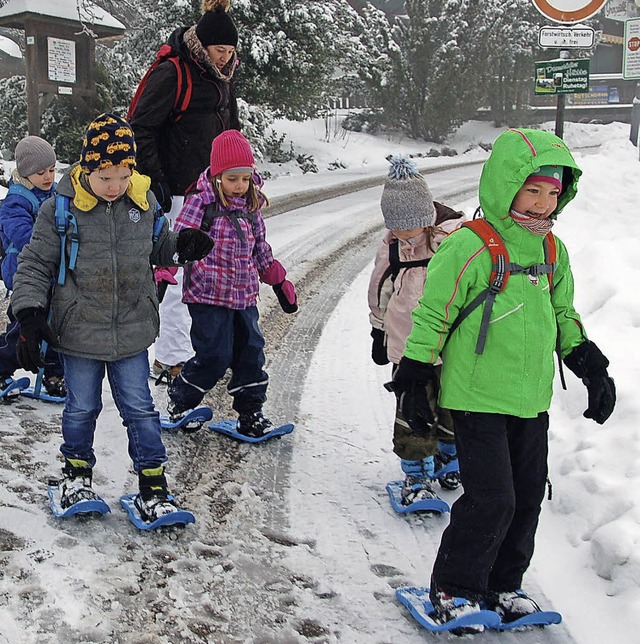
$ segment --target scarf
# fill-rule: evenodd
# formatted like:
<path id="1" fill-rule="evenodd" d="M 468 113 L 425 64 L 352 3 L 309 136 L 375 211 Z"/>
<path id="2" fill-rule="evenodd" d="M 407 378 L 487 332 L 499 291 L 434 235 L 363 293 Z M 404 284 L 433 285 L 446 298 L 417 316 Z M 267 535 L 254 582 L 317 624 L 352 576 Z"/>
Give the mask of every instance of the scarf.
<path id="1" fill-rule="evenodd" d="M 189 50 L 194 61 L 210 71 L 221 81 L 229 82 L 233 75 L 238 62 L 237 53 L 235 52 L 229 61 L 222 70 L 219 70 L 212 62 L 206 50 L 202 45 L 196 34 L 195 25 L 186 30 L 183 36 L 183 40 L 186 46 Z"/>
<path id="2" fill-rule="evenodd" d="M 522 214 L 512 209 L 509 214 L 512 219 L 519 225 L 533 234 L 540 236 L 544 236 L 550 231 L 554 224 L 554 220 L 547 218 L 541 219 Z"/>

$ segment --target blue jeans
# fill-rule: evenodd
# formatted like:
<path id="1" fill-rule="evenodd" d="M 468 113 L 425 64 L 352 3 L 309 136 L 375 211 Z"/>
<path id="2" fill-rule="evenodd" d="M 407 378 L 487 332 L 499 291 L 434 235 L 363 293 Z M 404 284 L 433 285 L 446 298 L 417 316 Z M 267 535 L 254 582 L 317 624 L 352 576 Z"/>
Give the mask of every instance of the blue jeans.
<path id="1" fill-rule="evenodd" d="M 138 473 L 143 469 L 158 467 L 168 459 L 162 440 L 159 413 L 155 410 L 148 383 L 149 368 L 147 350 L 134 356 L 110 362 L 62 354 L 64 365 L 65 379 L 68 392 L 62 416 L 62 431 L 64 441 L 60 449 L 65 458 L 86 460 L 91 468 L 96 462 L 93 446 L 96 422 L 102 408 L 102 382 L 106 371 L 114 401 L 127 430 L 129 456 L 133 462 L 134 470 Z"/>
<path id="2" fill-rule="evenodd" d="M 249 413 L 261 410 L 266 398 L 268 375 L 264 370 L 265 358 L 264 351 L 265 341 L 258 324 L 259 314 L 256 306 L 241 310 L 234 310 L 218 306 L 199 304 L 187 304 L 192 319 L 191 338 L 195 356 L 188 360 L 169 388 L 169 397 L 181 409 L 190 409 L 200 404 L 206 392 L 212 389 L 229 367 L 233 372 L 226 389 L 233 398 L 233 409 L 239 413 Z"/>

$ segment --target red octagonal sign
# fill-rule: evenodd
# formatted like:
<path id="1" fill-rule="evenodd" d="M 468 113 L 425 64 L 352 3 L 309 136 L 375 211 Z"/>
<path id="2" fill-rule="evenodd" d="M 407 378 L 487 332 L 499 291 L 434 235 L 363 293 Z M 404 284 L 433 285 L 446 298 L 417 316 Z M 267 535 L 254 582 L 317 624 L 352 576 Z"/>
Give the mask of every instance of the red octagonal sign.
<path id="1" fill-rule="evenodd" d="M 582 21 L 596 14 L 605 5 L 607 0 L 532 0 L 536 8 L 545 16 L 554 22 L 563 23 L 574 23 Z"/>

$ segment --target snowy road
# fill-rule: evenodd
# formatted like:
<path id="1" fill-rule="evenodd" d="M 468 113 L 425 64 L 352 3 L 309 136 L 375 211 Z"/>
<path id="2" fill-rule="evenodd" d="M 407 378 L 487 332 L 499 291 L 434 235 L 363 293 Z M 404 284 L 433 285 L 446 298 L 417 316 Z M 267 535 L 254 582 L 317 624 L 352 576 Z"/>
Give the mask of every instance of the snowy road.
<path id="1" fill-rule="evenodd" d="M 117 497 L 134 487 L 121 424 L 108 392 L 97 432 L 95 486 L 111 504 L 114 512 L 100 520 L 62 522 L 49 516 L 44 490 L 47 479 L 58 474 L 54 461 L 59 442 L 59 408 L 25 400 L 0 410 L 0 642 L 16 644 L 84 642 L 161 643 L 318 642 L 377 643 L 438 641 L 417 626 L 392 596 L 395 586 L 425 583 L 445 519 L 398 518 L 389 507 L 383 485 L 399 471 L 390 447 L 392 403 L 380 387 L 389 374 L 370 363 L 365 291 L 368 272 L 381 231 L 378 187 L 267 219 L 268 239 L 300 290 L 302 306 L 297 316 L 286 316 L 274 306 L 275 298 L 265 288 L 261 302 L 271 381 L 267 411 L 275 421 L 297 421 L 295 434 L 261 446 L 242 445 L 204 430 L 194 435 L 168 434 L 169 474 L 176 496 L 197 515 L 197 524 L 174 532 L 143 534 L 131 526 L 117 506 Z M 435 198 L 454 205 L 474 197 L 480 166 L 430 175 L 429 183 Z M 564 628 L 518 635 L 481 635 L 479 642 L 571 642 Z M 209 398 L 217 415 L 226 415 L 230 407 L 222 386 Z M 162 407 L 163 391 L 158 387 L 157 402 Z"/>

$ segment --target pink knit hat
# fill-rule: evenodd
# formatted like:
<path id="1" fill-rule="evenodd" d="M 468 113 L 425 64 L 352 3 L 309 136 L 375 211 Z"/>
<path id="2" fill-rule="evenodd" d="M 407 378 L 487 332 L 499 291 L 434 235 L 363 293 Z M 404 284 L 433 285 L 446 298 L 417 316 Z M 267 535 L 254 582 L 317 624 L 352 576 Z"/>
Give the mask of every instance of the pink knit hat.
<path id="1" fill-rule="evenodd" d="M 225 172 L 235 171 L 242 172 L 253 172 L 255 163 L 254 156 L 249 142 L 238 130 L 226 130 L 219 135 L 213 140 L 212 144 L 210 160 L 210 176 L 214 177 Z"/>

